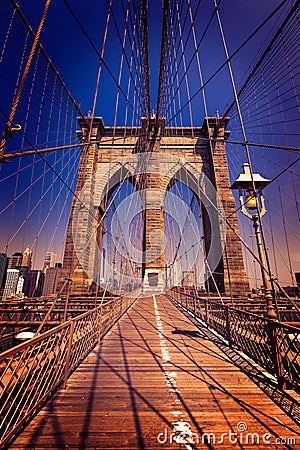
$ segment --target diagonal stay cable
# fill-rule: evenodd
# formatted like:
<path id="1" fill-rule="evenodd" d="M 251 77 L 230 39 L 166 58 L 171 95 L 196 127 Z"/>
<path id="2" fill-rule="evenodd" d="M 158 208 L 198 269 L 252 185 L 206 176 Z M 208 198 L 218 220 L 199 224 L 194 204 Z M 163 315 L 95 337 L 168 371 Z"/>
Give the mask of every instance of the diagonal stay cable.
<path id="1" fill-rule="evenodd" d="M 294 152 L 298 152 L 300 151 L 300 147 L 287 146 L 281 145 L 269 144 L 250 142 L 248 141 L 247 143 L 249 147 L 253 146 L 254 147 L 270 148 L 272 149 L 290 151 Z M 232 144 L 245 146 L 245 142 L 237 141 L 232 141 L 228 140 L 227 143 Z"/>
<path id="2" fill-rule="evenodd" d="M 79 200 L 79 199 L 76 194 L 59 174 L 56 170 L 47 160 L 38 150 L 35 145 L 33 145 L 29 139 L 20 131 L 19 132 L 22 136 L 24 140 L 33 150 L 33 154 L 37 154 L 57 177 L 67 188 L 72 193 L 75 198 Z M 0 111 L 4 117 L 8 117 L 0 107 Z"/>
<path id="3" fill-rule="evenodd" d="M 23 151 L 17 151 L 3 155 L 0 155 L 0 162 L 5 162 L 9 159 L 37 154 L 54 152 L 66 149 L 77 147 L 81 147 L 92 144 L 99 144 L 103 142 L 101 140 L 97 141 L 91 141 L 79 142 L 72 144 L 68 144 L 60 146 L 46 148 L 33 150 Z M 118 140 L 123 140 L 123 137 L 116 137 L 110 141 L 106 140 L 105 143 L 114 142 Z M 137 138 L 145 136 L 145 133 L 141 133 L 136 135 Z M 0 112 L 2 112 L 1 107 Z"/>
<path id="4" fill-rule="evenodd" d="M 37 35 L 33 30 L 25 16 L 22 11 L 19 4 L 14 0 L 10 0 L 17 13 L 21 20 L 27 28 L 28 32 L 36 42 L 36 46 L 46 59 L 47 63 L 56 76 L 67 95 L 70 99 L 79 114 L 83 119 L 84 117 L 79 107 L 75 101 L 65 83 L 55 67 L 49 57 L 44 48 L 40 42 Z"/>
<path id="5" fill-rule="evenodd" d="M 39 24 L 37 32 L 34 36 L 34 40 L 23 72 L 19 83 L 16 87 L 16 93 L 13 100 L 10 112 L 4 133 L 3 132 L 0 147 L 0 153 L 4 153 L 4 148 L 9 134 L 5 131 L 10 130 L 10 129 L 16 113 L 20 100 L 31 66 L 36 49 L 38 45 L 39 40 L 43 27 L 48 11 L 50 4 L 50 0 L 46 0 L 44 10 L 41 18 Z"/>

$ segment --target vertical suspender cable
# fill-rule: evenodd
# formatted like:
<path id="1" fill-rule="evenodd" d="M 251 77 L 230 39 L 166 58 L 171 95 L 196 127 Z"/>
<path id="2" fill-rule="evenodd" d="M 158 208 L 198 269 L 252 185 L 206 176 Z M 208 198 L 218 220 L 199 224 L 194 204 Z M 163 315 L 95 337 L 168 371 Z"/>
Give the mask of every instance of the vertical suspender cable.
<path id="1" fill-rule="evenodd" d="M 21 96 L 25 83 L 26 79 L 28 75 L 35 51 L 37 47 L 41 33 L 47 14 L 50 4 L 51 0 L 46 0 L 46 4 L 39 24 L 38 29 L 35 35 L 31 50 L 28 57 L 21 80 L 19 85 L 17 91 L 15 98 L 14 98 L 10 113 L 2 139 L 0 146 L 0 155 L 3 154 L 5 145 L 8 137 L 8 132 L 10 131 L 15 115 Z"/>
<path id="2" fill-rule="evenodd" d="M 165 66 L 165 57 L 166 43 L 168 27 L 168 16 L 169 0 L 164 0 L 163 7 L 163 15 L 162 32 L 161 43 L 160 64 L 159 71 L 158 92 L 157 101 L 156 116 L 156 120 L 157 126 L 160 117 L 161 111 L 162 89 L 163 89 Z"/>
<path id="3" fill-rule="evenodd" d="M 241 129 L 243 138 L 243 144 L 245 148 L 247 160 L 250 169 L 251 181 L 253 192 L 256 192 L 256 189 L 253 174 L 252 163 L 245 129 L 238 96 L 237 92 L 229 55 L 226 42 L 224 33 L 218 8 L 216 0 L 213 0 L 216 12 L 216 14 L 223 45 L 227 64 L 231 82 L 235 100 Z M 271 282 L 273 291 L 274 293 L 274 288 L 271 273 L 270 263 L 267 251 L 266 250 L 266 244 L 262 224 L 260 206 L 257 197 L 255 197 L 258 216 L 258 221 L 261 231 L 262 243 L 264 251 L 264 255 L 266 262 L 266 266 L 268 277 L 265 282 L 266 284 Z M 272 304 L 272 297 L 268 301 L 268 312 L 271 317 L 273 307 Z M 266 297 L 272 294 L 270 292 L 266 292 Z M 264 268 L 262 266 L 262 274 L 264 278 Z M 269 291 L 269 286 L 266 286 L 266 291 Z"/>
<path id="4" fill-rule="evenodd" d="M 144 77 L 146 104 L 146 115 L 148 124 L 150 124 L 150 108 L 151 110 L 150 101 L 150 97 L 149 64 L 148 39 L 148 27 L 147 10 L 148 6 L 147 4 L 147 0 L 142 0 L 141 9 L 142 7 L 142 36 L 143 58 L 143 67 Z"/>
<path id="5" fill-rule="evenodd" d="M 254 74 L 260 66 L 268 53 L 271 49 L 275 43 L 279 35 L 280 35 L 299 5 L 300 0 L 297 0 L 292 7 L 275 34 L 268 45 L 258 61 L 255 66 L 251 71 L 245 82 L 243 84 L 238 93 L 236 93 L 236 96 L 232 102 L 229 106 L 224 114 L 224 118 L 227 115 L 237 101 L 237 100 L 248 84 L 250 80 L 253 76 Z M 230 62 L 228 59 L 229 63 L 230 65 Z"/>

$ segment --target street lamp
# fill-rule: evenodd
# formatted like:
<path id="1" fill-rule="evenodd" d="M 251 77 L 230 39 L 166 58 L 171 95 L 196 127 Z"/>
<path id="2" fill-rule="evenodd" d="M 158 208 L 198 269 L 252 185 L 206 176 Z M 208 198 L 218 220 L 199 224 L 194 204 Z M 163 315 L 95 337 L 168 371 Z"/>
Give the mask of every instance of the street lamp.
<path id="1" fill-rule="evenodd" d="M 253 223 L 258 251 L 258 255 L 261 267 L 262 279 L 265 292 L 265 298 L 267 306 L 267 317 L 271 319 L 278 319 L 273 305 L 273 297 L 271 291 L 271 287 L 266 268 L 266 261 L 262 242 L 258 209 L 260 209 L 260 217 L 264 216 L 266 209 L 262 189 L 270 183 L 270 180 L 264 178 L 259 174 L 251 174 L 249 164 L 245 163 L 243 166 L 244 173 L 240 174 L 231 187 L 231 189 L 238 189 L 242 213 L 253 221 Z"/>

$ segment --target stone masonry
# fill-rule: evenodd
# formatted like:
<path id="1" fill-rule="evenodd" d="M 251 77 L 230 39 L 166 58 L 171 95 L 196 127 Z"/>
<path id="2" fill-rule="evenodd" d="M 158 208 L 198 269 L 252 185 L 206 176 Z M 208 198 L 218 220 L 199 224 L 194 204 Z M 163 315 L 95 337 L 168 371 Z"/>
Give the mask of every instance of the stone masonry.
<path id="1" fill-rule="evenodd" d="M 68 227 L 62 273 L 58 288 L 69 285 L 71 293 L 81 295 L 91 291 L 93 283 L 101 269 L 101 262 L 96 255 L 95 247 L 102 248 L 103 222 L 102 216 L 105 212 L 105 207 L 115 181 L 116 173 L 123 171 L 126 177 L 126 170 L 131 170 L 130 176 L 137 189 L 142 190 L 146 189 L 143 200 L 146 204 L 144 219 L 145 229 L 143 247 L 146 252 L 143 268 L 145 290 L 155 289 L 150 277 L 157 276 L 157 287 L 162 291 L 164 282 L 160 275 L 164 269 L 163 239 L 164 225 L 164 213 L 162 209 L 163 197 L 158 191 L 165 192 L 178 170 L 170 160 L 175 157 L 183 161 L 186 167 L 192 166 L 206 175 L 216 189 L 228 221 L 226 228 L 226 246 L 221 260 L 214 272 L 215 283 L 208 279 L 206 286 L 212 291 L 219 290 L 225 294 L 243 295 L 250 290 L 244 267 L 241 244 L 235 233 L 239 233 L 235 202 L 230 187 L 225 145 L 229 133 L 225 130 L 230 119 L 214 117 L 205 118 L 202 127 L 165 128 L 161 118 L 159 130 L 155 125 L 155 118 L 151 122 L 149 130 L 145 130 L 145 120 L 140 128 L 113 127 L 105 127 L 101 117 L 79 119 L 81 130 L 77 132 L 81 142 L 90 141 L 89 145 L 83 146 L 78 173 L 76 197 L 80 195 L 83 186 L 88 182 L 88 193 L 81 199 L 82 205 L 81 222 L 75 226 L 79 228 L 81 255 L 80 260 L 83 264 L 79 264 L 73 241 L 73 220 L 74 210 L 77 199 L 73 199 Z M 202 207 L 201 211 L 206 254 L 209 254 L 211 243 L 211 226 L 207 208 Z M 118 161 L 135 156 L 136 168 L 130 169 L 130 162 L 123 167 Z M 150 172 L 135 176 L 139 163 L 142 168 L 151 168 Z M 96 240 L 91 239 L 90 232 L 97 225 Z M 99 171 L 106 174 L 103 179 L 92 176 Z M 94 217 L 88 212 L 92 210 L 97 211 Z"/>

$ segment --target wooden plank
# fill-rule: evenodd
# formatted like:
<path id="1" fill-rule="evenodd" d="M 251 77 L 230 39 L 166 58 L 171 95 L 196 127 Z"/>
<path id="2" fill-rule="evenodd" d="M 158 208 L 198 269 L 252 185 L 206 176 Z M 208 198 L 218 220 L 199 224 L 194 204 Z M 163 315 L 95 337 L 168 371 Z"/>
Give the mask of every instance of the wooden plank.
<path id="1" fill-rule="evenodd" d="M 180 446 L 173 441 L 176 433 L 176 422 L 187 422 L 199 443 L 195 448 L 210 448 L 202 443 L 203 433 L 213 433 L 210 438 L 220 440 L 223 432 L 227 434 L 220 448 L 232 448 L 228 433 L 236 433 L 242 425 L 248 429 L 239 433 L 239 438 L 247 433 L 257 433 L 260 440 L 259 444 L 245 446 L 245 448 L 269 448 L 262 440 L 266 433 L 271 436 L 273 448 L 300 448 L 300 428 L 244 373 L 234 363 L 215 343 L 206 330 L 196 328 L 164 295 L 154 298 L 139 299 L 111 330 L 98 347 L 94 349 L 70 378 L 66 390 L 60 390 L 12 444 L 10 449 L 31 448 L 37 449 L 56 448 L 114 449 L 141 448 L 174 449 Z M 289 446 L 274 443 L 276 438 L 295 439 L 296 444 Z"/>

